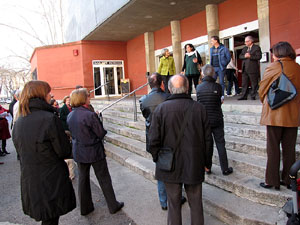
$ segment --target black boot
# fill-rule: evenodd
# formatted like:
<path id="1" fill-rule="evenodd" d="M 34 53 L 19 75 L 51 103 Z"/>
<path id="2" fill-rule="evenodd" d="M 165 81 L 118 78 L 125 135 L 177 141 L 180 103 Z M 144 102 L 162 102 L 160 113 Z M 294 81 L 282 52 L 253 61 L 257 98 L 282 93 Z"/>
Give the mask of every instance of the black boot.
<path id="1" fill-rule="evenodd" d="M 10 154 L 10 152 L 7 152 L 5 148 L 3 150 L 4 155 L 5 154 Z"/>
<path id="2" fill-rule="evenodd" d="M 1 149 L 0 147 L 0 157 L 7 155 L 1 150 Z"/>

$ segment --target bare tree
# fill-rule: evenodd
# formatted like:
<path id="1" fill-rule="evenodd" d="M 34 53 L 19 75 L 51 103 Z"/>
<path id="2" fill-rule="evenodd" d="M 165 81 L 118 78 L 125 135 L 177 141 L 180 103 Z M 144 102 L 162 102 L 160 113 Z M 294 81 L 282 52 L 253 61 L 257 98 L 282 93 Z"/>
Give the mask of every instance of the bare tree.
<path id="1" fill-rule="evenodd" d="M 14 32 L 14 36 L 18 37 L 24 46 L 24 50 L 22 53 L 9 49 L 10 54 L 5 57 L 6 60 L 17 62 L 18 63 L 4 63 L 5 60 L 0 60 L 0 93 L 2 88 L 4 88 L 8 91 L 10 91 L 30 79 L 30 58 L 35 48 L 42 46 L 64 43 L 64 15 L 63 11 L 64 9 L 63 0 L 39 0 L 38 5 L 39 3 L 38 9 L 34 9 L 22 8 L 23 11 L 27 10 L 27 12 L 33 13 L 42 25 L 44 29 L 41 31 L 38 27 L 34 26 L 34 21 L 30 21 L 30 18 L 25 17 L 23 14 L 16 14 L 21 22 L 17 24 L 15 24 L 0 22 L 0 27 L 6 28 Z M 20 84 L 16 83 L 20 81 Z"/>

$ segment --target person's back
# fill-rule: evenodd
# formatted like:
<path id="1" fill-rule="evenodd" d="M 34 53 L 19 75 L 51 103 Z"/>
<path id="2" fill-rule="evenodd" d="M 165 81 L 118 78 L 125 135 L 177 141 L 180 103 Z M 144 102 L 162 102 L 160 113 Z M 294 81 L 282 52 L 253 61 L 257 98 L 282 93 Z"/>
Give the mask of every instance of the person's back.
<path id="1" fill-rule="evenodd" d="M 205 78 L 204 76 L 202 83 L 198 85 L 196 89 L 197 97 L 197 101 L 202 103 L 205 107 L 207 111 L 208 116 L 211 127 L 219 126 L 222 121 L 223 123 L 223 115 L 221 105 L 222 89 L 221 85 L 215 82 L 216 81 L 213 77 L 207 76 Z"/>

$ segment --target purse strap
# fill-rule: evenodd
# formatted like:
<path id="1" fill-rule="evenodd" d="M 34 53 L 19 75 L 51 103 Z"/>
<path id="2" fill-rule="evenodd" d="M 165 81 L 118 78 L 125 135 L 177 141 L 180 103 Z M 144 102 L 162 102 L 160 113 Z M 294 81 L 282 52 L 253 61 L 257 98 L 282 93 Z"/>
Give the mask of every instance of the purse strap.
<path id="1" fill-rule="evenodd" d="M 187 125 L 188 119 L 191 116 L 195 102 L 193 101 L 191 109 L 189 111 L 189 106 L 187 110 L 188 111 L 185 115 L 183 123 L 181 127 L 177 141 L 175 146 L 176 146 L 175 148 L 174 155 L 177 150 L 182 138 L 183 134 L 184 131 Z"/>
<path id="2" fill-rule="evenodd" d="M 280 63 L 282 71 L 282 73 L 284 73 L 283 69 L 283 65 L 281 61 L 279 60 L 277 61 Z"/>

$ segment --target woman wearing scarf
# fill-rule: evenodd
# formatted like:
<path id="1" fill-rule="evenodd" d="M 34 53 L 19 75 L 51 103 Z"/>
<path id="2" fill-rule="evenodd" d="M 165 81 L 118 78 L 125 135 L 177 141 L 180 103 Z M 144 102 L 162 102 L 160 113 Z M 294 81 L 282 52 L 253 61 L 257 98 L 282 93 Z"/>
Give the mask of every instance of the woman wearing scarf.
<path id="1" fill-rule="evenodd" d="M 185 52 L 184 63 L 183 65 L 181 74 L 185 74 L 189 82 L 189 89 L 188 94 L 191 95 L 192 89 L 192 82 L 194 82 L 194 84 L 195 88 L 196 88 L 199 82 L 200 72 L 199 66 L 198 65 L 202 66 L 202 60 L 200 54 L 197 52 L 192 44 L 186 44 L 185 47 Z"/>

